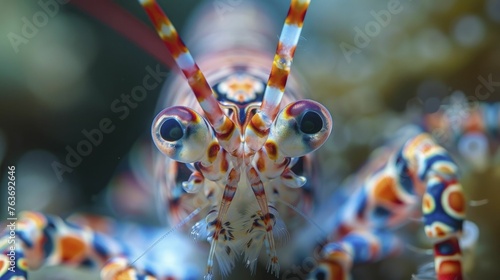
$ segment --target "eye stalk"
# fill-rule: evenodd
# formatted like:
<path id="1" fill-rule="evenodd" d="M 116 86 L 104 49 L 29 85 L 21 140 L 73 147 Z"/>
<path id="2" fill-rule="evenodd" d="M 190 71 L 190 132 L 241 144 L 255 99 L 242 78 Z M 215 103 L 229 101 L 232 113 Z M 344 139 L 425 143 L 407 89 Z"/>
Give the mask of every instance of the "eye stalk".
<path id="1" fill-rule="evenodd" d="M 286 106 L 279 114 L 271 127 L 270 136 L 265 145 L 266 149 L 271 150 L 275 147 L 278 152 L 283 156 L 288 157 L 298 157 L 309 153 L 319 148 L 326 141 L 332 130 L 332 119 L 330 114 L 326 108 L 317 102 L 310 100 L 300 100 Z"/>
<path id="2" fill-rule="evenodd" d="M 193 110 L 189 108 L 181 106 L 175 106 L 162 110 L 153 121 L 152 130 L 152 137 L 157 148 L 164 154 L 177 161 L 185 163 L 190 163 L 200 161 L 206 156 L 208 147 L 214 138 L 212 129 L 203 117 Z"/>

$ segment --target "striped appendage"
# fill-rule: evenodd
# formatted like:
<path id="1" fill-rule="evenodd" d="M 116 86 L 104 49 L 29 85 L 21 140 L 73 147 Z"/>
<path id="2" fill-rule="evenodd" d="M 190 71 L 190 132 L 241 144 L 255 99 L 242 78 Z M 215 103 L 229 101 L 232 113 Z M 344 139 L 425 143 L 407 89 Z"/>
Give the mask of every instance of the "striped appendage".
<path id="1" fill-rule="evenodd" d="M 9 242 L 13 233 L 3 232 L 0 238 L 0 279 L 13 280 L 28 279 L 28 271 L 37 269 L 41 267 L 61 265 L 73 267 L 101 268 L 101 278 L 106 280 L 127 279 L 188 279 L 199 278 L 200 274 L 194 270 L 200 264 L 186 262 L 186 258 L 194 261 L 194 256 L 199 254 L 189 244 L 183 243 L 190 239 L 184 236 L 173 234 L 169 235 L 167 240 L 159 252 L 151 252 L 141 260 L 132 261 L 135 257 L 139 256 L 150 243 L 165 234 L 164 228 L 152 228 L 140 227 L 134 224 L 118 223 L 111 219 L 94 216 L 72 216 L 69 222 L 58 217 L 46 215 L 36 212 L 22 212 L 14 229 L 16 243 Z M 13 244 L 16 263 L 11 264 L 9 260 Z M 159 265 L 150 265 L 159 259 L 169 259 L 169 262 Z M 179 263 L 186 269 L 178 270 Z"/>
<path id="2" fill-rule="evenodd" d="M 240 140 L 239 133 L 236 133 L 237 128 L 233 122 L 224 114 L 213 94 L 212 89 L 187 48 L 179 36 L 174 26 L 162 10 L 155 0 L 139 0 L 150 19 L 154 25 L 157 32 L 177 64 L 185 76 L 191 88 L 204 112 L 206 117 L 213 127 L 217 134 L 219 140 L 225 149 L 231 153 L 235 153 L 240 145 Z"/>
<path id="3" fill-rule="evenodd" d="M 215 227 L 207 264 L 207 274 L 206 278 L 210 280 L 213 276 L 213 260 L 216 253 L 216 248 L 219 240 L 219 236 L 223 230 L 222 223 L 228 211 L 230 205 L 235 195 L 240 178 L 240 173 L 233 168 L 229 173 L 226 186 L 225 187 L 219 211 L 218 212 L 217 217 L 213 223 Z"/>
<path id="4" fill-rule="evenodd" d="M 365 251 L 348 250 L 348 256 L 353 263 L 376 261 L 384 256 L 400 250 L 399 242 L 394 242 L 394 238 L 390 230 L 406 222 L 418 205 L 419 196 L 422 196 L 422 211 L 426 235 L 434 241 L 435 263 L 437 280 L 463 279 L 461 262 L 462 256 L 457 239 L 462 230 L 462 226 L 465 215 L 465 199 L 462 188 L 457 179 L 458 168 L 444 148 L 436 144 L 428 134 L 421 133 L 408 140 L 402 147 L 389 149 L 390 154 L 382 156 L 387 158 L 385 164 L 380 165 L 379 161 L 373 161 L 360 171 L 359 176 L 349 187 L 358 189 L 340 210 L 333 223 L 333 229 L 330 240 L 340 240 L 324 247 L 324 251 L 331 247 L 346 243 L 353 247 L 364 247 Z M 367 247 L 370 252 L 375 248 L 387 248 L 376 254 L 366 254 Z M 365 237 L 375 235 L 377 242 L 370 241 Z M 326 257 L 324 266 L 328 267 L 330 259 Z M 360 230 L 367 234 L 357 236 Z M 351 237 L 354 231 L 356 238 Z M 337 279 L 345 279 L 345 275 Z M 318 276 L 327 273 L 323 271 Z M 331 271 L 338 271 L 332 267 Z"/>
<path id="5" fill-rule="evenodd" d="M 135 269 L 130 266 L 128 259 L 121 257 L 117 257 L 108 261 L 108 262 L 101 270 L 100 276 L 102 280 L 135 280 L 140 278 L 138 277 L 144 277 L 141 279 L 150 280 L 155 280 L 159 278 L 149 275 L 142 275 L 135 270 Z"/>
<path id="6" fill-rule="evenodd" d="M 8 271 L 0 274 L 0 279 L 24 279 L 15 277 L 27 277 L 27 270 L 32 270 L 37 269 L 43 265 L 48 265 L 89 266 L 94 266 L 101 267 L 111 256 L 116 255 L 124 254 L 125 248 L 118 242 L 107 236 L 66 222 L 56 217 L 47 216 L 36 212 L 23 212 L 15 230 L 16 241 L 15 246 L 17 251 L 16 257 L 18 261 L 15 268 L 15 273 Z M 2 252 L 8 256 L 10 246 L 6 246 L 8 241 L 8 235 L 3 235 L 0 242 Z"/>
<path id="7" fill-rule="evenodd" d="M 269 129 L 278 112 L 287 81 L 291 68 L 295 51 L 300 35 L 306 12 L 311 0 L 299 1 L 301 0 L 292 0 L 280 37 L 267 85 L 259 112 L 253 116 L 245 131 L 245 142 L 247 146 L 246 153 L 251 156 L 260 149 L 264 143 L 269 133 Z"/>
<path id="8" fill-rule="evenodd" d="M 453 162 L 444 149 L 433 142 L 428 135 L 418 137 L 412 142 L 408 143 L 407 150 L 402 153 L 413 157 L 413 164 L 418 164 L 418 173 L 419 179 L 426 183 L 425 193 L 422 200 L 422 209 L 426 235 L 435 241 L 434 248 L 436 276 L 438 280 L 463 280 L 462 263 L 462 256 L 458 240 L 458 236 L 462 230 L 463 221 L 465 217 L 466 202 L 461 185 L 457 180 L 458 167 Z"/>
<path id="9" fill-rule="evenodd" d="M 272 271 L 278 278 L 279 275 L 279 267 L 278 258 L 276 254 L 276 250 L 273 233 L 273 226 L 271 222 L 271 214 L 269 210 L 268 204 L 268 200 L 266 196 L 264 186 L 255 168 L 252 167 L 247 170 L 247 176 L 253 192 L 256 198 L 261 211 L 264 218 L 264 222 L 265 226 L 268 250 L 268 254 L 270 259 L 268 264 L 267 269 Z"/>
<path id="10" fill-rule="evenodd" d="M 311 272 L 310 279 L 316 279 L 345 280 L 350 279 L 349 274 L 353 263 L 360 263 L 377 261 L 388 256 L 399 252 L 401 247 L 400 242 L 392 232 L 378 231 L 371 232 L 362 230 L 360 231 L 353 231 L 342 238 L 339 242 L 326 244 L 322 251 L 322 259 L 316 269 Z"/>
<path id="11" fill-rule="evenodd" d="M 438 280 L 463 280 L 462 273 L 462 255 L 460 245 L 457 237 L 451 237 L 443 241 L 435 243 L 434 245 L 435 267 L 437 275 Z"/>

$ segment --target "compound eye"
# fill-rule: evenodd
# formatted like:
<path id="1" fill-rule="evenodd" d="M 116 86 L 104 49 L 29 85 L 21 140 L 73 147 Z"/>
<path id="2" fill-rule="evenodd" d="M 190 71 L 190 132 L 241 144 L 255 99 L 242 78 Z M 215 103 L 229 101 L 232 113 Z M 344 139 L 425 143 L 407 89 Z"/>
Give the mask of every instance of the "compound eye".
<path id="1" fill-rule="evenodd" d="M 295 157 L 302 156 L 317 149 L 326 141 L 332 130 L 332 119 L 327 109 L 322 105 L 317 102 L 310 100 L 300 100 L 288 105 L 279 113 L 271 127 L 270 136 L 267 144 L 275 145 L 284 156 L 291 157 Z M 276 142 L 272 144 L 269 141 Z"/>
<path id="2" fill-rule="evenodd" d="M 161 125 L 160 130 L 160 134 L 162 138 L 166 141 L 172 142 L 180 140 L 183 136 L 184 135 L 183 128 L 179 122 L 179 121 L 174 118 L 167 118 Z"/>
<path id="3" fill-rule="evenodd" d="M 323 120 L 320 115 L 316 112 L 312 111 L 307 111 L 303 116 L 300 122 L 300 131 L 305 134 L 315 134 L 319 132 L 323 127 Z"/>
<path id="4" fill-rule="evenodd" d="M 175 160 L 180 162 L 189 163 L 200 161 L 207 153 L 208 147 L 213 138 L 213 132 L 207 121 L 203 117 L 193 110 L 189 108 L 180 106 L 175 106 L 166 109 L 159 113 L 153 122 L 152 129 L 152 136 L 155 144 L 162 153 Z"/>

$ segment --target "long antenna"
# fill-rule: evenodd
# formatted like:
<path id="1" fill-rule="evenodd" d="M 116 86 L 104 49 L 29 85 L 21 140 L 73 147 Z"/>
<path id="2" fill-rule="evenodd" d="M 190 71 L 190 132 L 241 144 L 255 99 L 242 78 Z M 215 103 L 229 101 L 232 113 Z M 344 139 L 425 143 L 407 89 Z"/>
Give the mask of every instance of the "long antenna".
<path id="1" fill-rule="evenodd" d="M 206 117 L 216 132 L 221 144 L 228 152 L 233 153 L 239 147 L 240 141 L 239 133 L 234 133 L 237 128 L 235 124 L 226 116 L 220 107 L 219 103 L 213 94 L 213 90 L 209 84 L 187 48 L 181 39 L 172 23 L 155 0 L 138 0 L 148 15 L 160 37 L 169 51 L 174 60 L 185 76 L 197 100 L 204 112 Z"/>
<path id="2" fill-rule="evenodd" d="M 271 71 L 264 94 L 262 103 L 259 112 L 253 116 L 246 129 L 245 134 L 245 140 L 249 149 L 250 155 L 253 154 L 262 147 L 269 133 L 269 129 L 278 112 L 292 64 L 294 55 L 302 29 L 305 16 L 311 0 L 291 0 L 290 6 L 280 37 L 273 63 Z"/>

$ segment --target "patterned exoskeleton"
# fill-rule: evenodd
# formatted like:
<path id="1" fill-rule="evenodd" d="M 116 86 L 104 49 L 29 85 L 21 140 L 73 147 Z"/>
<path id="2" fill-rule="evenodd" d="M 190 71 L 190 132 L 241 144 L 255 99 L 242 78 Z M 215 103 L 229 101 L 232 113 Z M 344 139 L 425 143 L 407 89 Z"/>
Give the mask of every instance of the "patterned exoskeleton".
<path id="1" fill-rule="evenodd" d="M 269 42 L 265 37 L 266 19 L 257 20 L 250 10 L 241 14 L 233 14 L 236 23 L 218 30 L 204 26 L 203 18 L 198 28 L 201 36 L 196 36 L 202 49 L 196 63 L 169 20 L 154 0 L 139 0 L 184 76 L 172 80 L 160 105 L 162 109 L 153 122 L 152 138 L 160 152 L 155 160 L 156 197 L 170 223 L 179 229 L 192 220 L 198 220 L 189 230 L 196 239 L 210 243 L 204 279 L 213 279 L 215 258 L 222 275 L 229 275 L 240 255 L 253 273 L 261 256 L 267 260 L 267 270 L 279 277 L 280 265 L 277 244 L 291 233 L 292 242 L 298 242 L 309 224 L 301 216 L 314 214 L 312 221 L 321 219 L 326 241 L 322 244 L 319 263 L 309 274 L 310 279 L 348 279 L 352 264 L 379 260 L 402 250 L 401 242 L 392 230 L 406 221 L 421 205 L 426 235 L 434 241 L 435 270 L 437 279 L 463 279 L 462 256 L 458 240 L 465 214 L 465 199 L 457 177 L 458 169 L 448 153 L 427 134 L 417 131 L 389 144 L 344 187 L 351 190 L 349 196 L 318 207 L 313 212 L 314 189 L 327 184 L 316 182 L 314 163 L 311 153 L 324 144 L 332 129 L 333 123 L 329 112 L 322 104 L 309 100 L 300 100 L 304 90 L 293 75 L 289 79 L 292 62 L 309 1 L 292 0 L 274 57 L 264 51 Z M 76 217 L 70 222 L 38 213 L 24 213 L 16 232 L 22 246 L 17 248 L 16 272 L 9 270 L 8 241 L 6 234 L 0 245 L 4 253 L 0 272 L 3 279 L 22 279 L 28 270 L 44 265 L 94 265 L 102 267 L 102 279 L 189 279 L 200 277 L 198 273 L 177 272 L 165 268 L 165 255 L 149 255 L 136 262 L 140 245 L 127 243 L 127 237 L 123 236 L 129 226 L 117 225 L 111 226 L 100 218 Z M 132 232 L 144 237 L 145 244 L 161 236 L 161 229 L 145 229 Z M 162 246 L 172 249 L 175 234 L 170 234 Z M 188 263 L 199 256 L 193 251 L 193 257 L 183 261 Z M 286 279 L 294 276 L 285 274 Z"/>

